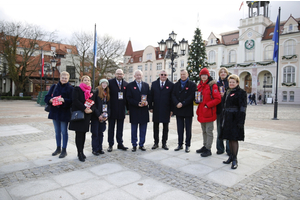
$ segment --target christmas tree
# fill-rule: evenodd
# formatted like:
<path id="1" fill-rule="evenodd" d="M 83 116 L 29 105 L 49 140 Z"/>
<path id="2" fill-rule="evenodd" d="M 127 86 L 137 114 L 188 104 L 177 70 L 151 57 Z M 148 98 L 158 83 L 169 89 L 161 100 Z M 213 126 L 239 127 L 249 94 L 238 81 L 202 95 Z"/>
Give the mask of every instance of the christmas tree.
<path id="1" fill-rule="evenodd" d="M 205 48 L 205 44 L 203 40 L 202 39 L 201 32 L 199 28 L 197 28 L 195 32 L 194 38 L 190 46 L 188 62 L 187 71 L 188 71 L 190 80 L 196 82 L 194 83 L 198 83 L 200 80 L 199 74 L 202 68 L 207 68 L 209 67 L 207 61 L 206 62 L 207 57 Z"/>

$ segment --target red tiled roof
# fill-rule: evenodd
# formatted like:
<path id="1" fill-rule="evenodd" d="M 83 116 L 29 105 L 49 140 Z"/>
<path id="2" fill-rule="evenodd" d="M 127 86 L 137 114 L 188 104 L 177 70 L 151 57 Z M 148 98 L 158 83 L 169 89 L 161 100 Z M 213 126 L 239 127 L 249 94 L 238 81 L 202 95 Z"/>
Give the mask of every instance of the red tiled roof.
<path id="1" fill-rule="evenodd" d="M 227 45 L 238 44 L 239 42 L 238 37 L 239 39 L 239 32 L 238 30 L 234 32 L 232 32 L 229 34 L 222 34 L 222 44 Z"/>
<path id="2" fill-rule="evenodd" d="M 130 39 L 128 42 L 124 56 L 132 56 L 133 52 L 133 48 L 132 47 Z"/>

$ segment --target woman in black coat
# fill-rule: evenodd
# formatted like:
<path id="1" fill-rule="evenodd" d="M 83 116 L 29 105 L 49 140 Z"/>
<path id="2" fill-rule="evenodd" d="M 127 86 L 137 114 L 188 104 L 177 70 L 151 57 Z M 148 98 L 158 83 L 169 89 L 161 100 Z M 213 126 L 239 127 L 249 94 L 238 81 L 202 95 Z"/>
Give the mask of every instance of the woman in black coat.
<path id="1" fill-rule="evenodd" d="M 78 153 L 78 159 L 82 162 L 84 162 L 86 157 L 83 152 L 86 135 L 87 134 L 85 133 L 89 131 L 89 127 L 91 116 L 94 108 L 94 104 L 93 106 L 89 108 L 89 106 L 85 105 L 86 100 L 90 98 L 93 102 L 94 101 L 94 97 L 91 93 L 91 88 L 90 83 L 91 85 L 90 77 L 88 76 L 84 76 L 81 78 L 81 82 L 80 86 L 76 86 L 74 89 L 72 97 L 72 111 L 76 111 L 80 110 L 85 113 L 84 114 L 84 119 L 79 121 L 71 121 L 69 126 L 69 130 L 74 130 L 76 135 L 75 136 L 75 141 Z"/>
<path id="2" fill-rule="evenodd" d="M 238 142 L 240 140 L 244 141 L 245 134 L 244 133 L 244 127 L 246 115 L 247 99 L 247 95 L 245 91 L 239 87 L 239 77 L 236 75 L 230 75 L 228 79 L 229 84 L 229 88 L 226 93 L 223 97 L 223 111 L 222 116 L 221 133 L 220 138 L 229 140 L 230 155 L 227 161 L 223 161 L 224 164 L 229 164 L 232 162 L 231 169 L 236 169 L 238 165 L 237 162 L 237 157 L 239 145 Z"/>
<path id="3" fill-rule="evenodd" d="M 52 119 L 54 125 L 56 137 L 56 142 L 57 148 L 52 154 L 53 157 L 59 154 L 59 158 L 64 158 L 67 154 L 66 150 L 67 146 L 68 138 L 68 124 L 71 117 L 70 108 L 72 104 L 72 97 L 73 87 L 68 83 L 69 79 L 69 72 L 63 71 L 60 76 L 60 81 L 56 84 L 52 85 L 50 89 L 44 99 L 45 103 L 51 106 L 49 112 L 48 119 Z M 54 100 L 59 102 L 57 106 L 52 106 Z M 60 144 L 62 139 L 62 145 Z"/>
<path id="4" fill-rule="evenodd" d="M 101 79 L 99 83 L 99 85 L 94 93 L 95 102 L 95 106 L 91 121 L 92 144 L 92 153 L 96 156 L 101 155 L 99 154 L 104 154 L 104 152 L 102 148 L 103 138 L 103 133 L 106 129 L 106 121 L 110 115 L 110 101 L 109 89 L 108 87 L 109 83 L 107 79 Z"/>

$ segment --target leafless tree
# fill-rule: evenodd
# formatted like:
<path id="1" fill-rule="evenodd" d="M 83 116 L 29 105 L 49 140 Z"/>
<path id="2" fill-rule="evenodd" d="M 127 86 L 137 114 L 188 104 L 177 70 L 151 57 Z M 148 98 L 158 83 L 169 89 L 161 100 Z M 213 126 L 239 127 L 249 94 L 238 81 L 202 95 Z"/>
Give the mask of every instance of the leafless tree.
<path id="1" fill-rule="evenodd" d="M 35 53 L 40 51 L 47 42 L 44 42 L 42 46 L 41 46 L 39 41 L 52 41 L 55 37 L 55 32 L 49 33 L 43 30 L 38 26 L 26 23 L 18 22 L 12 22 L 1 20 L 0 23 L 0 54 L 4 59 L 8 66 L 8 75 L 16 85 L 16 93 L 23 92 L 25 91 L 25 87 L 31 75 L 40 65 L 40 54 L 36 56 Z M 18 53 L 18 51 L 23 53 Z"/>

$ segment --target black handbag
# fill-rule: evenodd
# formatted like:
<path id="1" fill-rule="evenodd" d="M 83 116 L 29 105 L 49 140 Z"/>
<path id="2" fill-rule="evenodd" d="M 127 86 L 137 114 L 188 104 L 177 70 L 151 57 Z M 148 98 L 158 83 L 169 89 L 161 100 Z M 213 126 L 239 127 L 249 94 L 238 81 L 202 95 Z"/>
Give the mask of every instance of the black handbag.
<path id="1" fill-rule="evenodd" d="M 49 104 L 46 104 L 44 109 L 46 112 L 50 112 L 51 106 L 53 105 Z M 57 87 L 57 83 L 52 93 L 51 98 L 53 95 L 53 94 L 55 91 Z"/>
<path id="2" fill-rule="evenodd" d="M 71 117 L 71 121 L 77 121 L 84 120 L 84 112 L 79 110 L 77 111 L 72 111 Z"/>

